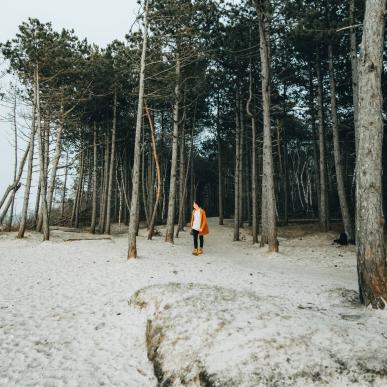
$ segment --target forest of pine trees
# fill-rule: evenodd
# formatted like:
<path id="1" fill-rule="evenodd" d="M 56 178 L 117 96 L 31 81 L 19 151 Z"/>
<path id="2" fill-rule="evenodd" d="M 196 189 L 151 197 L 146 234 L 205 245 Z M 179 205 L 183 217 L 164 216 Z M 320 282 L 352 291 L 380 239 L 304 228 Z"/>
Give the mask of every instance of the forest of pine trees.
<path id="1" fill-rule="evenodd" d="M 209 217 L 218 217 L 221 226 L 225 218 L 234 218 L 234 241 L 240 240 L 240 228 L 252 226 L 252 241 L 276 253 L 280 248 L 277 238 L 277 227 L 292 222 L 316 221 L 323 232 L 329 231 L 331 222 L 340 222 L 349 241 L 357 244 L 358 274 L 361 303 L 383 309 L 387 302 L 387 269 L 384 242 L 384 213 L 387 209 L 386 147 L 387 137 L 384 133 L 386 101 L 382 96 L 386 86 L 384 25 L 385 2 L 381 0 L 358 1 L 298 0 L 243 0 L 237 3 L 218 0 L 143 0 L 139 6 L 138 29 L 133 28 L 122 41 L 115 40 L 103 48 L 79 38 L 73 30 L 55 31 L 51 24 L 34 19 L 25 20 L 12 40 L 2 43 L 0 49 L 17 86 L 3 96 L 14 105 L 15 154 L 13 179 L 4 193 L 0 193 L 0 221 L 9 229 L 17 226 L 18 238 L 23 238 L 27 228 L 42 232 L 44 241 L 50 239 L 50 227 L 58 225 L 89 229 L 91 233 L 110 234 L 113 222 L 129 226 L 128 259 L 137 257 L 136 237 L 140 225 L 148 227 L 150 240 L 156 233 L 158 224 L 166 225 L 165 242 L 172 243 L 190 220 L 193 199 L 199 198 Z M 29 124 L 22 134 L 17 131 L 16 110 L 24 106 L 24 120 Z M 14 210 L 17 191 L 22 203 L 20 214 Z M 37 174 L 37 185 L 31 184 Z"/>

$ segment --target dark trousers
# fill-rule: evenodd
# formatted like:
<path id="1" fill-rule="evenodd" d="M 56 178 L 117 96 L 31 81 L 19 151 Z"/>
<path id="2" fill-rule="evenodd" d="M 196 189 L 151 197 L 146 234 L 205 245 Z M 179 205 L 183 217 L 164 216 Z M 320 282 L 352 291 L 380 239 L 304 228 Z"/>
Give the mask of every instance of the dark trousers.
<path id="1" fill-rule="evenodd" d="M 194 244 L 194 248 L 197 249 L 198 247 L 198 236 L 199 236 L 200 242 L 200 247 L 203 248 L 204 242 L 204 240 L 203 235 L 199 235 L 199 231 L 195 230 L 192 230 L 193 234 Z"/>

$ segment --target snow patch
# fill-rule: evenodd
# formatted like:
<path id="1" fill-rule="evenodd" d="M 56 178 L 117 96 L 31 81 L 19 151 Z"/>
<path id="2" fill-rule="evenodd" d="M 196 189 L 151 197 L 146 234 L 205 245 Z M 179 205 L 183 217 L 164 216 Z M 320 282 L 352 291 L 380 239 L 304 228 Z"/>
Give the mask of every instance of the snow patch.
<path id="1" fill-rule="evenodd" d="M 152 362 L 160 385 L 183 386 L 303 386 L 318 385 L 385 386 L 387 382 L 387 346 L 380 343 L 386 341 L 381 334 L 385 326 L 375 324 L 364 308 L 357 307 L 354 314 L 354 304 L 348 303 L 341 314 L 334 305 L 329 309 L 320 308 L 314 305 L 307 307 L 300 305 L 295 308 L 279 298 L 259 295 L 253 292 L 235 290 L 211 285 L 170 283 L 166 285 L 147 287 L 137 292 L 131 297 L 129 304 L 147 312 L 148 318 L 146 333 L 148 356 Z M 329 294 L 339 305 L 345 297 L 354 297 L 353 292 L 337 288 Z M 381 317 L 382 324 L 384 315 L 374 315 L 374 319 Z"/>

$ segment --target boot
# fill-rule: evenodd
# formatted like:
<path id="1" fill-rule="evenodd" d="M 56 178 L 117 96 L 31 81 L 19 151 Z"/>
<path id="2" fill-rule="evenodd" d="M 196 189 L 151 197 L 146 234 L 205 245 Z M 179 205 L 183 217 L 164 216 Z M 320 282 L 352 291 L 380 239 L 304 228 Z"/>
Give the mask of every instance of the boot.
<path id="1" fill-rule="evenodd" d="M 203 254 L 203 248 L 198 248 L 198 254 Z"/>
<path id="2" fill-rule="evenodd" d="M 192 254 L 197 256 L 199 253 L 198 254 L 198 249 L 193 249 Z"/>

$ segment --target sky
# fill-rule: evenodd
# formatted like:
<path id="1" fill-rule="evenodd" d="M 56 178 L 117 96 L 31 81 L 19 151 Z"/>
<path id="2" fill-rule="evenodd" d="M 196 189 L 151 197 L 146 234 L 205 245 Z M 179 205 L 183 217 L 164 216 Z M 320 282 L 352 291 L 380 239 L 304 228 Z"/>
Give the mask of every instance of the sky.
<path id="1" fill-rule="evenodd" d="M 29 18 L 37 18 L 42 22 L 52 22 L 54 30 L 73 29 L 80 39 L 86 38 L 91 43 L 95 43 L 103 47 L 115 39 L 123 40 L 135 20 L 139 7 L 136 0 L 58 0 L 12 0 L 4 2 L 0 16 L 0 42 L 4 42 L 14 37 L 18 30 L 18 26 Z M 5 189 L 11 182 L 13 174 L 13 150 L 11 145 L 12 129 L 11 124 L 1 119 L 8 114 L 9 110 L 0 101 L 0 198 Z M 0 81 L 0 90 L 4 91 L 9 81 L 8 77 L 2 77 Z M 18 191 L 19 198 L 17 211 L 20 210 L 20 198 L 24 192 L 23 188 Z M 0 71 L 4 70 L 4 66 L 0 65 Z"/>

